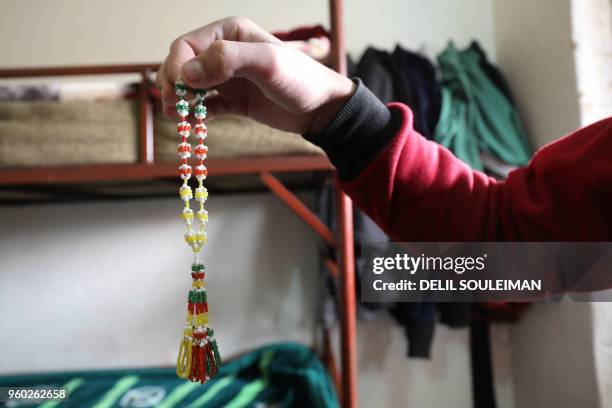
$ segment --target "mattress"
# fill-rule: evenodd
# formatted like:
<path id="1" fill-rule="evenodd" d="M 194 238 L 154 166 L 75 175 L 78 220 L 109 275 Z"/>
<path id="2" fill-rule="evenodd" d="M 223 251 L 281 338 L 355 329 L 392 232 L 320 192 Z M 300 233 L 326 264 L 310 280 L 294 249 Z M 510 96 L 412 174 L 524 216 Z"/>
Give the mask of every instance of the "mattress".
<path id="1" fill-rule="evenodd" d="M 0 101 L 0 167 L 18 167 L 105 164 L 127 164 L 136 162 L 138 153 L 138 103 L 130 99 L 110 100 L 58 100 Z M 228 158 L 248 156 L 306 154 L 322 154 L 322 151 L 296 134 L 276 130 L 243 117 L 233 116 L 222 116 L 214 119 L 210 124 L 210 132 L 207 140 L 210 150 L 209 158 Z M 175 120 L 168 119 L 157 113 L 154 117 L 155 161 L 173 162 L 177 160 L 176 149 L 177 141 Z"/>

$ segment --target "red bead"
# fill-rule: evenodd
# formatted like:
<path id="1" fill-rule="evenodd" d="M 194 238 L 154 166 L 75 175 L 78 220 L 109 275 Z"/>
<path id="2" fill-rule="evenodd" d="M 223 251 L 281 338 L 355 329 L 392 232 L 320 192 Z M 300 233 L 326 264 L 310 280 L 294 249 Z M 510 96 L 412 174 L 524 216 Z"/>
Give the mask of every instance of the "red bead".
<path id="1" fill-rule="evenodd" d="M 195 171 L 196 176 L 205 176 L 205 178 L 208 174 L 207 168 L 203 166 L 202 167 L 204 168 L 199 168 L 199 166 L 198 166 Z"/>
<path id="2" fill-rule="evenodd" d="M 184 124 L 180 124 L 180 122 L 177 126 L 177 130 L 178 132 L 185 131 L 189 131 L 191 129 L 191 125 L 188 123 Z"/>
<path id="3" fill-rule="evenodd" d="M 203 302 L 205 303 L 188 303 L 188 311 L 189 311 L 194 314 L 200 314 L 208 311 L 208 306 L 207 302 Z M 195 309 L 195 313 L 194 313 L 194 309 Z"/>
<path id="4" fill-rule="evenodd" d="M 204 155 L 208 153 L 208 147 L 202 144 L 200 144 L 195 147 L 195 154 L 198 155 Z"/>

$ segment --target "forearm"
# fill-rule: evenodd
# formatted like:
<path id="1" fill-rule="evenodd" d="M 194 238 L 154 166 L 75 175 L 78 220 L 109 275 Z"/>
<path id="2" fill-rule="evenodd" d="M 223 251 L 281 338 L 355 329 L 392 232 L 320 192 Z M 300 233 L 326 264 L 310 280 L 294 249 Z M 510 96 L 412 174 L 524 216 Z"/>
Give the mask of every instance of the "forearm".
<path id="1" fill-rule="evenodd" d="M 401 104 L 382 105 L 362 84 L 333 122 L 319 134 L 305 136 L 324 149 L 338 170 L 342 186 L 360 208 L 380 225 L 392 239 L 408 241 L 566 240 L 606 240 L 612 237 L 611 214 L 605 211 L 606 203 L 611 203 L 612 167 L 612 124 L 595 126 L 584 129 L 537 153 L 530 165 L 511 173 L 506 182 L 499 182 L 482 173 L 471 169 L 445 148 L 422 137 L 412 128 L 412 114 L 409 108 Z"/>
<path id="2" fill-rule="evenodd" d="M 496 182 L 483 174 L 471 170 L 441 146 L 425 139 L 412 128 L 412 114 L 409 108 L 398 104 L 384 105 L 361 84 L 355 94 L 344 107 L 337 118 L 320 134 L 305 136 L 323 148 L 337 168 L 344 189 L 361 209 L 372 218 L 395 240 L 468 240 L 491 239 L 495 233 L 483 218 L 491 209 Z"/>

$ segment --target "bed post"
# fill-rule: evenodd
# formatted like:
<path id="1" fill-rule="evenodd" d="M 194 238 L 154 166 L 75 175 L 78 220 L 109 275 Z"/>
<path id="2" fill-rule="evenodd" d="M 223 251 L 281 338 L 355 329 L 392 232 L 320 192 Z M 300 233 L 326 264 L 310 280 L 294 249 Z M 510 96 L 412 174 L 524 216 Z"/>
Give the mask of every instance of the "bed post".
<path id="1" fill-rule="evenodd" d="M 338 227 L 339 272 L 340 295 L 342 382 L 341 404 L 345 407 L 354 408 L 358 406 L 357 374 L 357 351 L 355 278 L 354 269 L 354 239 L 352 202 L 338 187 L 336 182 Z M 332 63 L 335 70 L 343 75 L 347 74 L 345 43 L 344 39 L 343 10 L 343 0 L 330 0 L 330 9 L 332 48 Z"/>
<path id="2" fill-rule="evenodd" d="M 150 69 L 146 68 L 141 71 L 141 80 L 139 98 L 139 136 L 138 159 L 138 163 L 148 165 L 153 164 L 154 160 L 153 121 L 153 113 L 149 87 L 150 86 L 149 77 L 151 73 Z"/>

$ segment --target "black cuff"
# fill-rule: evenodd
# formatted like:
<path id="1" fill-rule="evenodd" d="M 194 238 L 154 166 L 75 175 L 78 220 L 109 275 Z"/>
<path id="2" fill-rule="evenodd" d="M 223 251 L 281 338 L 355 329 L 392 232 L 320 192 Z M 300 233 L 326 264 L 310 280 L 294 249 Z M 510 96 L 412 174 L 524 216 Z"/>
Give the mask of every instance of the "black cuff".
<path id="1" fill-rule="evenodd" d="M 318 133 L 303 135 L 305 139 L 321 147 L 337 169 L 341 179 L 347 181 L 356 178 L 388 144 L 394 137 L 401 125 L 402 120 L 401 113 L 387 108 L 363 83 L 359 78 L 352 78 L 357 85 L 355 92 L 342 108 L 334 120 L 326 127 Z"/>

